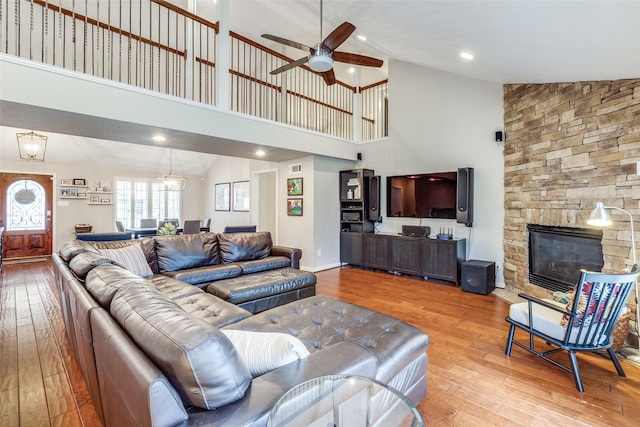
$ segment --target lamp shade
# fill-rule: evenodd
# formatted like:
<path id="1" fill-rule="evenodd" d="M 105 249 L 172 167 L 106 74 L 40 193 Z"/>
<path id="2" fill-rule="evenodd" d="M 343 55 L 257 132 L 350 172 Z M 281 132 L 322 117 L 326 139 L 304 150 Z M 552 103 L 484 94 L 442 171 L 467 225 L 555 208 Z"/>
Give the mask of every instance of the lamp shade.
<path id="1" fill-rule="evenodd" d="M 47 142 L 47 136 L 37 134 L 32 131 L 27 133 L 16 133 L 19 152 L 19 157 L 24 160 L 44 162 Z"/>
<path id="2" fill-rule="evenodd" d="M 608 213 L 602 202 L 597 202 L 596 206 L 590 215 L 586 223 L 593 226 L 603 227 L 610 226 L 612 222 Z"/>

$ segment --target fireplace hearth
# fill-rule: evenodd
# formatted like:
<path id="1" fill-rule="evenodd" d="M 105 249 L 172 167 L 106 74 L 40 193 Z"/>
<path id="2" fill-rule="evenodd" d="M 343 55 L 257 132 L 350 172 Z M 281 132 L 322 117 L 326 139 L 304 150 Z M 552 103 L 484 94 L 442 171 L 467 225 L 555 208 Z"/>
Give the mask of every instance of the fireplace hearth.
<path id="1" fill-rule="evenodd" d="M 604 264 L 602 248 L 602 230 L 564 227 L 557 227 L 529 224 L 527 227 L 529 239 L 529 282 L 549 290 L 566 292 L 574 287 L 580 278 L 580 270 L 601 271 Z"/>

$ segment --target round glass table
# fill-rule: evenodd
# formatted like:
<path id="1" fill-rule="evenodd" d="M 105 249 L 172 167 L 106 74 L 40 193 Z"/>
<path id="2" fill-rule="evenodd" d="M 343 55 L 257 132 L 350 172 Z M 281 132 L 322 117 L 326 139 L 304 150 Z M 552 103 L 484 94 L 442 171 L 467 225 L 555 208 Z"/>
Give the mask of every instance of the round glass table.
<path id="1" fill-rule="evenodd" d="M 295 427 L 299 426 L 310 427 L 366 427 L 370 426 L 389 427 L 425 426 L 423 419 L 412 402 L 400 392 L 389 386 L 368 377 L 343 375 L 330 375 L 311 379 L 296 386 L 287 392 L 280 398 L 272 409 L 267 423 L 269 427 Z"/>

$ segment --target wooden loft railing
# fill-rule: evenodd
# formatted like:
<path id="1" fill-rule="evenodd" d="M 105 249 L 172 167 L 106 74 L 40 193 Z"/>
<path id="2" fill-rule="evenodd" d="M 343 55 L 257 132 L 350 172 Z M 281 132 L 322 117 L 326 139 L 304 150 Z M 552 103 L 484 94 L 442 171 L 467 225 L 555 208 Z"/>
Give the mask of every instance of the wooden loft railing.
<path id="1" fill-rule="evenodd" d="M 115 1 L 97 1 L 9 0 L 3 0 L 0 4 L 0 11 L 3 30 L 0 35 L 2 52 L 36 61 L 200 102 L 212 103 L 215 98 L 213 79 L 216 48 L 215 44 L 218 25 L 206 21 L 163 0 L 143 0 L 129 2 L 125 5 Z M 193 60 L 188 60 L 187 52 L 193 52 Z M 65 8 L 60 4 L 69 4 L 73 9 Z"/>
<path id="2" fill-rule="evenodd" d="M 217 97 L 229 93 L 229 105 L 232 110 L 352 140 L 367 140 L 386 136 L 387 80 L 360 89 L 340 82 L 328 87 L 318 74 L 303 66 L 272 77 L 269 71 L 293 60 L 234 32 L 229 33 L 230 52 L 229 87 L 217 94 L 216 65 L 218 25 L 164 0 L 140 0 L 135 2 L 71 0 L 1 0 L 0 5 L 0 52 L 215 106 Z M 362 120 L 354 120 L 354 111 L 362 111 Z"/>

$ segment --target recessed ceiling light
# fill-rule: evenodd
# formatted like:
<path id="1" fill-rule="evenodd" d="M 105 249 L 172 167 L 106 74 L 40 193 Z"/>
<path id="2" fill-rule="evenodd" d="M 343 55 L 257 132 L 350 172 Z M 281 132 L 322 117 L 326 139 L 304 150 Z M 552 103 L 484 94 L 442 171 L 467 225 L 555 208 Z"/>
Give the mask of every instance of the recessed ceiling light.
<path id="1" fill-rule="evenodd" d="M 153 137 L 152 135 L 152 140 L 158 142 L 165 142 L 167 138 L 162 135 L 154 135 Z"/>
<path id="2" fill-rule="evenodd" d="M 256 156 L 262 157 L 265 156 L 266 152 L 263 150 L 258 150 L 255 152 Z"/>
<path id="3" fill-rule="evenodd" d="M 361 35 L 357 35 L 357 38 L 362 41 L 367 41 L 367 38 L 365 36 Z"/>
<path id="4" fill-rule="evenodd" d="M 348 70 L 348 71 L 350 74 L 354 74 L 355 73 L 355 69 L 354 67 L 350 67 Z"/>
<path id="5" fill-rule="evenodd" d="M 472 60 L 474 59 L 474 55 L 468 52 L 464 51 L 460 53 L 460 57 L 466 60 Z"/>

